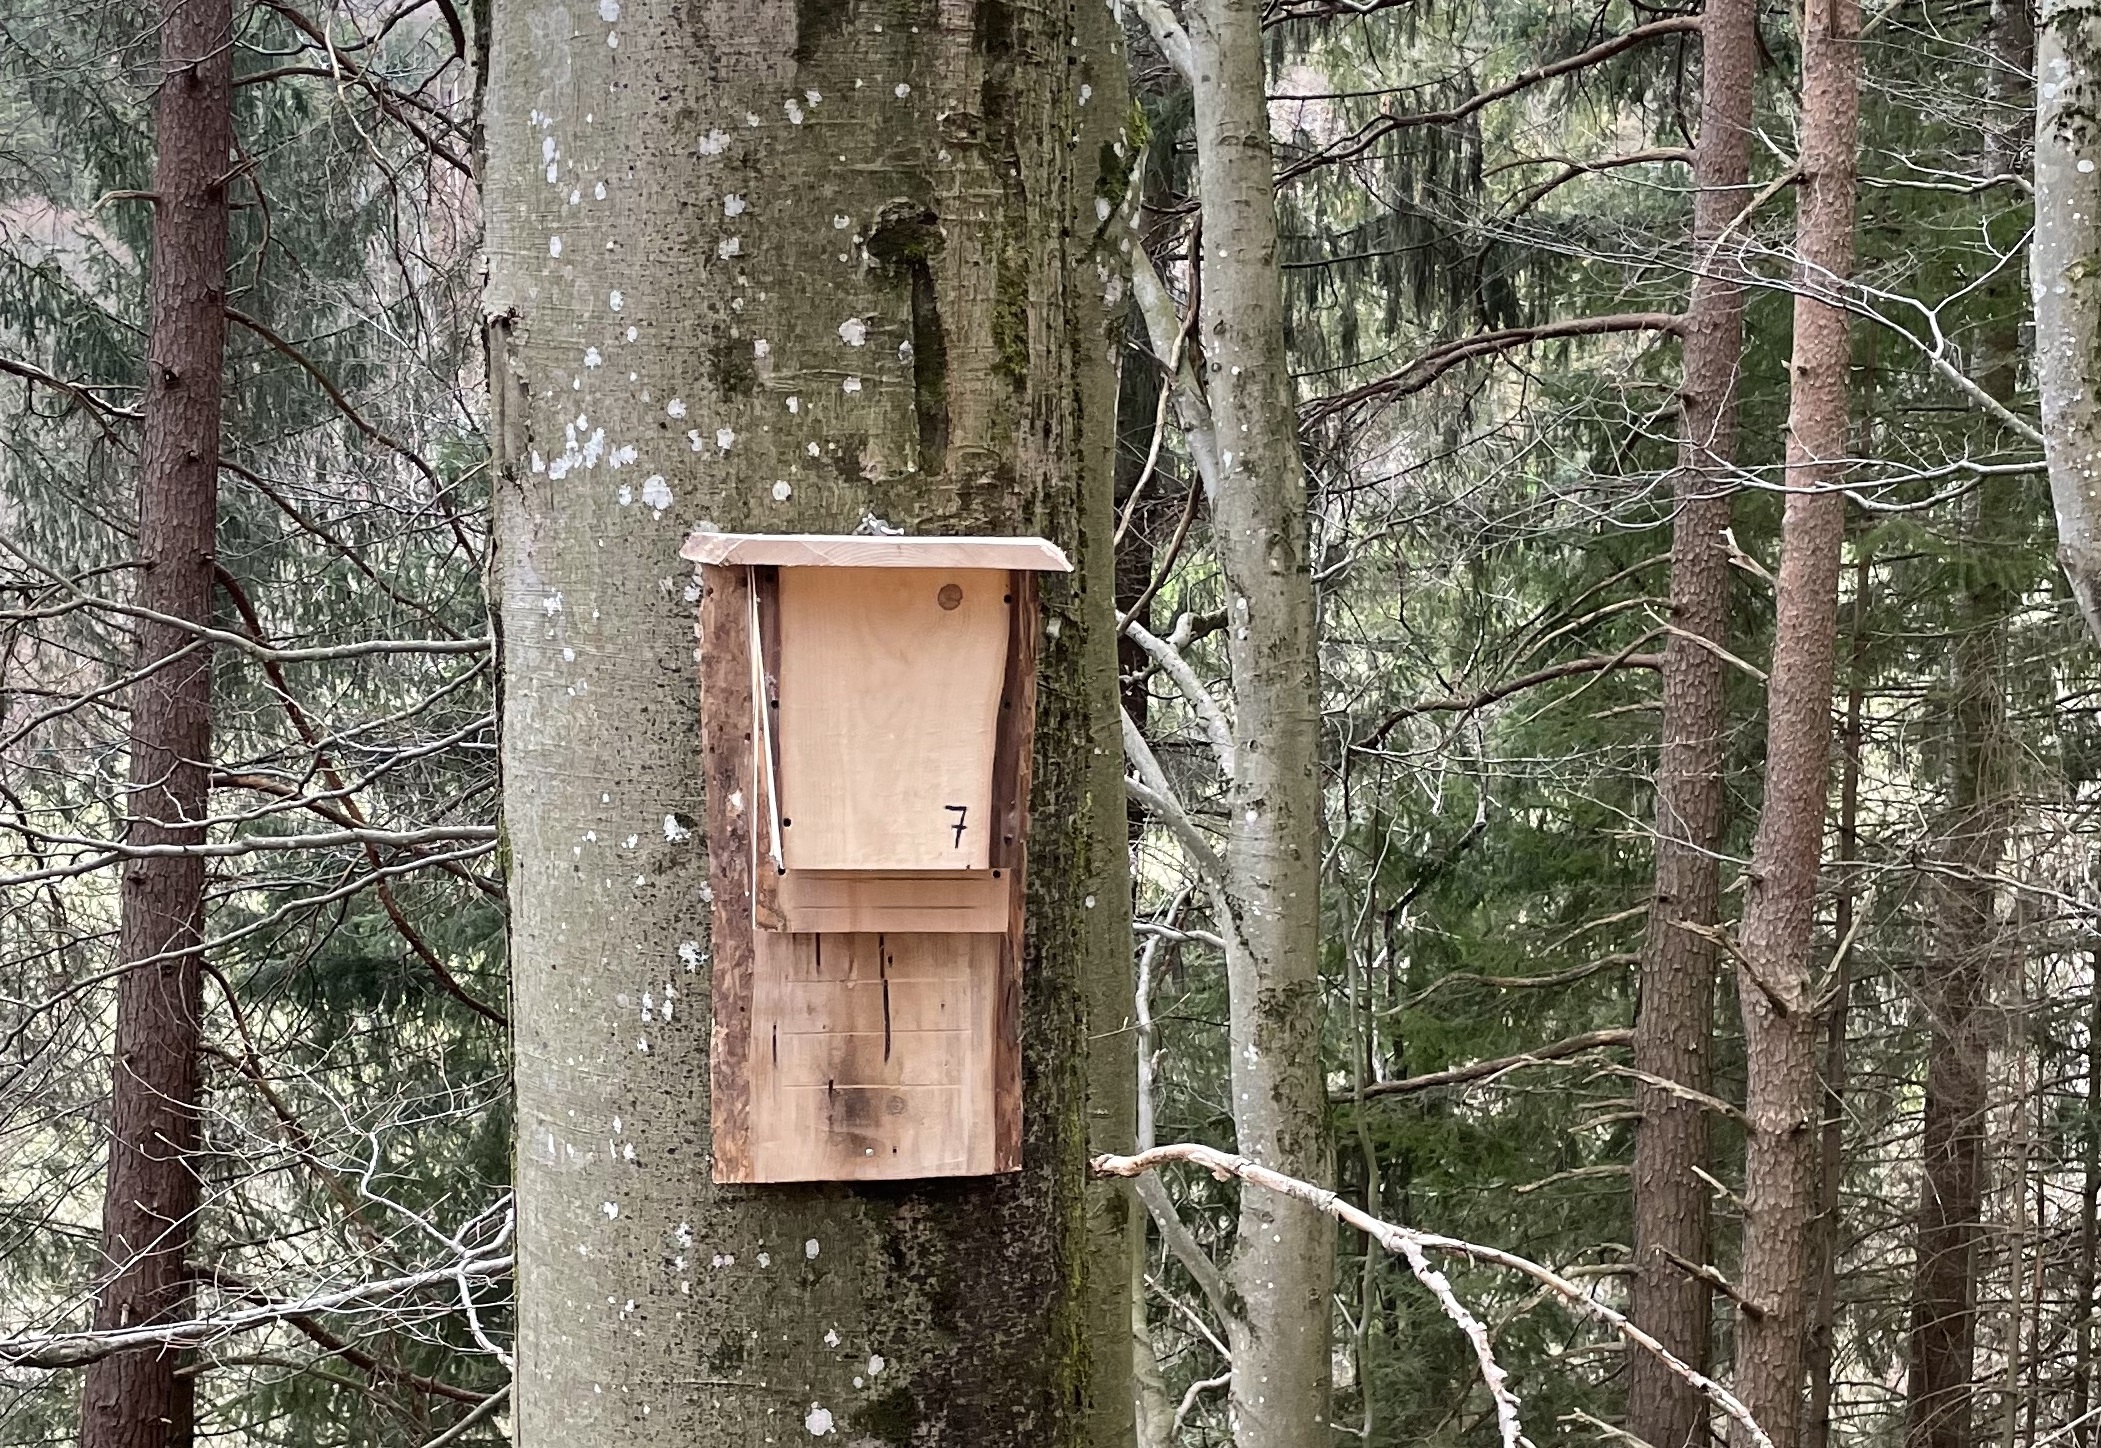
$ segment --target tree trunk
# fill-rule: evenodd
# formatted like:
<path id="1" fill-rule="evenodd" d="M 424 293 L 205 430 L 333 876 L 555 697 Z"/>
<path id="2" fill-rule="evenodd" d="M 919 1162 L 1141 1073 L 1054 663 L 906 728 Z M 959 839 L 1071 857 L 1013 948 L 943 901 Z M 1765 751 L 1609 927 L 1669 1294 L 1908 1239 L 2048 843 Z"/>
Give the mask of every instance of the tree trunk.
<path id="1" fill-rule="evenodd" d="M 1951 767 L 1932 900 L 1937 942 L 1917 987 L 1930 1025 L 1922 1132 L 1922 1171 L 1911 1298 L 1905 1448 L 1968 1448 L 1972 1438 L 1978 1250 L 1983 1205 L 1993 964 L 2001 949 L 1995 922 L 1995 888 L 1984 877 L 1996 872 L 2017 805 L 2012 768 L 2018 747 L 2008 735 L 2004 655 L 2017 596 L 2006 580 L 2004 554 L 2016 544 L 2007 532 L 2021 505 L 2020 483 L 2006 476 L 1988 476 L 1966 500 L 1957 565 L 1963 572 L 1950 675 Z M 1989 34 L 1993 114 L 2016 115 L 2024 104 L 2035 39 L 2027 0 L 1995 0 Z M 1976 369 L 1978 385 L 2003 405 L 2016 399 L 2020 357 L 2015 280 L 2009 277 L 1986 293 L 1995 315 L 1980 335 Z M 2012 172 L 2019 166 L 2019 136 L 2008 126 L 1988 128 L 1982 166 L 1988 176 Z"/>
<path id="2" fill-rule="evenodd" d="M 1116 341 L 1102 298 L 1118 259 L 1111 213 L 1122 184 L 1123 61 L 1106 8 L 956 0 L 874 15 L 846 5 L 602 0 L 595 7 L 497 7 L 491 57 L 488 188 L 493 419 L 499 450 L 496 574 L 505 662 L 502 757 L 512 889 L 519 1199 L 516 1441 L 525 1447 L 824 1441 L 945 1445 L 1127 1444 L 1132 1434 L 1125 1199 L 1085 1187 L 1086 1154 L 1131 1137 L 1128 893 L 1113 666 L 1110 483 Z M 709 1178 L 707 907 L 690 574 L 677 549 L 694 523 L 758 531 L 851 531 L 870 513 L 913 534 L 1045 533 L 1075 556 L 1076 575 L 1046 578 L 1023 999 L 1024 1168 L 1015 1174 L 869 1186 L 715 1187 Z"/>
<path id="3" fill-rule="evenodd" d="M 2101 271 L 2093 260 L 2101 251 L 2101 173 L 2095 153 L 2101 122 L 2101 12 L 2076 0 L 2042 0 L 2037 20 L 2035 50 L 2039 95 L 2035 116 L 2034 225 L 2030 262 L 2035 311 L 2035 377 L 2063 567 L 2090 633 L 2101 640 L 2101 396 L 2097 396 L 2094 359 L 2101 354 Z"/>
<path id="4" fill-rule="evenodd" d="M 1716 947 L 1709 933 L 1719 921 L 1726 697 L 1723 659 L 1696 639 L 1726 644 L 1731 576 L 1722 535 L 1729 526 L 1743 327 L 1743 293 L 1734 249 L 1722 233 L 1743 203 L 1756 49 L 1754 0 L 1710 0 L 1703 19 L 1701 123 L 1695 158 L 1694 276 L 1683 346 L 1683 438 L 1673 479 L 1671 618 L 1681 632 L 1666 644 L 1662 683 L 1662 746 L 1657 775 L 1655 885 L 1641 963 L 1633 1064 L 1647 1075 L 1702 1091 L 1708 1088 Z M 1708 1189 L 1694 1171 L 1707 1163 L 1706 1109 L 1659 1087 L 1640 1084 L 1633 1178 L 1635 1273 L 1630 1289 L 1632 1318 L 1682 1361 L 1704 1367 L 1710 1336 L 1710 1287 L 1669 1260 L 1700 1264 L 1708 1260 Z M 1654 1448 L 1683 1448 L 1704 1440 L 1707 1409 L 1701 1394 L 1646 1353 L 1629 1360 L 1627 1429 Z"/>
<path id="5" fill-rule="evenodd" d="M 2097 1239 L 2097 1217 L 2101 1217 L 2101 952 L 2089 952 L 2090 994 L 2087 1023 L 2085 1117 L 2081 1124 L 2082 1191 L 2073 1290 L 2074 1354 L 2070 1417 L 2076 1448 L 2091 1448 L 2095 1435 L 2093 1423 L 2087 1420 L 2093 1397 L 2093 1318 L 2095 1306 Z"/>
<path id="6" fill-rule="evenodd" d="M 1846 519 L 1838 463 L 1848 454 L 1848 324 L 1844 310 L 1822 299 L 1851 272 L 1858 113 L 1857 0 L 1807 6 L 1803 24 L 1802 142 L 1783 546 L 1776 595 L 1776 632 L 1769 683 L 1765 795 L 1754 845 L 1740 944 L 1739 994 L 1746 1040 L 1747 1132 L 1741 1289 L 1754 1309 L 1743 1313 L 1736 1336 L 1736 1391 L 1778 1448 L 1794 1448 L 1799 1438 L 1807 1309 L 1807 1246 L 1815 1202 L 1817 992 L 1812 971 L 1816 893 L 1826 809 L 1838 578 Z"/>
<path id="7" fill-rule="evenodd" d="M 1844 717 L 1837 850 L 1847 872 L 1836 906 L 1833 934 L 1843 954 L 1837 964 L 1832 999 L 1825 1021 L 1824 1056 L 1820 1074 L 1822 1111 L 1818 1144 L 1818 1206 L 1812 1242 L 1812 1319 L 1806 1347 L 1809 1393 L 1802 1448 L 1828 1448 L 1832 1427 L 1833 1373 L 1836 1350 L 1837 1284 L 1844 1159 L 1844 1112 L 1851 977 L 1848 945 L 1859 928 L 1859 802 L 1865 692 L 1866 623 L 1871 575 L 1865 551 L 1855 561 L 1848 686 Z"/>
<path id="8" fill-rule="evenodd" d="M 143 609 L 195 625 L 209 623 L 215 549 L 228 243 L 227 175 L 231 165 L 231 18 L 228 0 L 162 0 L 154 214 L 139 488 L 138 556 L 144 563 L 137 600 Z M 117 999 L 109 1151 L 102 1224 L 106 1273 L 94 1310 L 97 1329 L 181 1319 L 190 1300 L 188 1253 L 200 1197 L 193 1159 L 199 1132 L 201 969 L 205 861 L 199 853 L 130 858 L 122 875 Z M 135 623 L 142 680 L 132 692 L 126 838 L 132 846 L 199 845 L 208 804 L 212 674 L 208 650 L 192 628 L 142 618 Z M 102 1358 L 83 1375 L 82 1448 L 172 1448 L 193 1440 L 195 1384 L 173 1349 L 142 1349 Z"/>
<path id="9" fill-rule="evenodd" d="M 1943 874 L 1932 894 L 1939 942 L 1917 984 L 1930 1026 L 1924 1106 L 1922 1165 L 1911 1312 L 1905 1448 L 1969 1448 L 1975 1335 L 1976 1251 L 1983 1199 L 1992 959 L 1997 948 L 1993 886 L 1984 877 L 1996 870 L 2008 827 L 2008 761 L 2001 657 L 2009 593 L 1974 556 L 1952 662 L 1953 770 L 1949 816 L 1942 835 Z M 2011 500 L 1989 496 L 1978 499 L 1978 516 Z"/>
<path id="10" fill-rule="evenodd" d="M 1237 1150 L 1265 1166 L 1318 1183 L 1332 1175 L 1321 1061 L 1319 980 L 1320 702 L 1306 491 L 1285 342 L 1259 0 L 1194 0 L 1187 12 L 1203 247 L 1200 334 L 1211 420 L 1220 448 L 1212 537 L 1224 578 L 1234 749 L 1225 856 L 1233 1111 Z M 1334 1230 L 1325 1216 L 1272 1194 L 1243 1190 L 1229 1277 L 1244 1309 L 1228 1327 L 1233 1358 L 1230 1413 L 1237 1448 L 1325 1448 L 1333 1439 L 1328 1419 Z"/>

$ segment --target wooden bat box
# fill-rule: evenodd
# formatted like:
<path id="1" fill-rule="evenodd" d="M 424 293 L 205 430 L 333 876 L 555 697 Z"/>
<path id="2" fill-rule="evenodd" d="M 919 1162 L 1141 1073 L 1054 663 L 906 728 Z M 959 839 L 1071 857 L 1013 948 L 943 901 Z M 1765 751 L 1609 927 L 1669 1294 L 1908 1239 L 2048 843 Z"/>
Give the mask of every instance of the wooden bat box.
<path id="1" fill-rule="evenodd" d="M 701 720 L 713 918 L 711 1087 L 715 1180 L 726 1182 L 904 1179 L 1003 1172 L 1020 1168 L 1019 970 L 1038 611 L 1034 574 L 1070 569 L 1058 548 L 1040 539 L 700 534 L 688 538 L 681 555 L 700 565 Z"/>

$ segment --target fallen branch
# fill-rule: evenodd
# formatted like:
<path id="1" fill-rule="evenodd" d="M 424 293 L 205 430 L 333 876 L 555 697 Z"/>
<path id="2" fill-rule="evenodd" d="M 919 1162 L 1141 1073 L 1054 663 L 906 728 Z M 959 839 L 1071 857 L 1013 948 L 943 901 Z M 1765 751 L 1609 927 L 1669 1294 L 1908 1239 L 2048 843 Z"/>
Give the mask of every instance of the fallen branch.
<path id="1" fill-rule="evenodd" d="M 1243 1157 L 1187 1143 L 1156 1147 L 1135 1156 L 1097 1156 L 1091 1164 L 1095 1176 L 1134 1177 L 1173 1160 L 1208 1168 L 1217 1179 L 1232 1177 L 1307 1204 L 1377 1240 L 1383 1248 L 1406 1258 L 1419 1279 L 1440 1299 L 1449 1317 L 1454 1308 L 1479 1327 L 1452 1294 L 1447 1279 L 1428 1267 L 1425 1254 L 1432 1251 L 1514 1271 L 1535 1281 L 1572 1309 L 1610 1327 L 1623 1338 L 1653 1355 L 1672 1373 L 1695 1388 L 1744 1429 L 1754 1448 L 1773 1448 L 1772 1441 L 1737 1396 L 1670 1353 L 1656 1339 L 1615 1310 L 1591 1298 L 1582 1288 L 1546 1267 L 1506 1251 L 1392 1224 L 1374 1217 L 1327 1190 L 1256 1164 Z M 1506 1444 L 1513 1442 L 1515 1401 L 1500 1384 L 1500 1368 L 1490 1384 L 1501 1420 L 1506 1397 L 1513 1417 L 1503 1425 Z M 1475 1341 L 1477 1356 L 1485 1354 L 1485 1332 Z M 1484 1359 L 1484 1374 L 1493 1362 Z"/>
<path id="2" fill-rule="evenodd" d="M 460 1263 L 178 1322 L 115 1329 L 20 1335 L 0 1339 L 0 1365 L 48 1369 L 79 1367 L 123 1351 L 149 1346 L 194 1347 L 259 1327 L 304 1317 L 369 1309 L 375 1299 L 385 1299 L 427 1287 L 497 1279 L 512 1269 L 512 1255 L 467 1260 Z"/>

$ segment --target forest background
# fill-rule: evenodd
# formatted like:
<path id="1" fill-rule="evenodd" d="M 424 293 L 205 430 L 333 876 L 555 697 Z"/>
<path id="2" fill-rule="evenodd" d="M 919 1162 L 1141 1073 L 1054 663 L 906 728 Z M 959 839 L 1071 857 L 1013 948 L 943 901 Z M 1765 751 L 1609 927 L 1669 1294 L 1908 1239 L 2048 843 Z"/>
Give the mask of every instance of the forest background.
<path id="1" fill-rule="evenodd" d="M 10 1 L 0 29 L 0 1444 L 437 1444 L 842 1441 L 1290 1445 L 1753 1441 L 1739 1399 L 1776 1447 L 2092 1447 L 2101 1107 L 2094 532 L 2096 26 L 2092 6 L 1902 0 L 1808 5 L 1312 0 L 751 7 Z M 688 576 L 675 543 L 700 522 L 846 532 L 874 515 L 922 531 L 1049 532 L 1082 561 L 1075 592 L 1052 596 L 1031 918 L 1030 1170 L 1009 1185 L 725 1196 L 657 1128 L 706 1108 L 705 980 Z M 1240 1157 L 1082 1188 L 1086 1155 L 1173 1143 L 1238 1154 L 1336 1192 L 1349 1223 L 1232 1177 Z M 626 881 L 597 943 L 561 944 L 558 877 L 589 855 Z M 569 951 L 637 957 L 601 1009 L 552 986 Z M 764 441 L 753 396 L 800 419 L 853 445 Z M 602 604 L 648 627 L 591 635 Z M 988 1282 L 1027 1302 L 973 1316 Z"/>

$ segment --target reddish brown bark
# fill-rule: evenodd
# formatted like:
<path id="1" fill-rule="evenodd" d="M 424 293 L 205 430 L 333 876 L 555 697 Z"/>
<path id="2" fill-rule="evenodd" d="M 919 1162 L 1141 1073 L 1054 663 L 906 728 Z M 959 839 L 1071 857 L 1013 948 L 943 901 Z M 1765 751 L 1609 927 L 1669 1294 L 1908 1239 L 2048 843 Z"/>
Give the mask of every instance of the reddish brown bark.
<path id="1" fill-rule="evenodd" d="M 1848 873 L 1837 900 L 1833 933 L 1842 955 L 1836 966 L 1832 1000 L 1824 1019 L 1825 1041 L 1820 1083 L 1822 1110 L 1818 1146 L 1818 1209 L 1811 1240 L 1812 1320 L 1806 1347 L 1809 1395 L 1803 1438 L 1804 1448 L 1828 1448 L 1832 1426 L 1833 1372 L 1836 1343 L 1838 1228 L 1844 1170 L 1844 1107 L 1847 1072 L 1847 1028 L 1850 1005 L 1850 965 L 1843 953 L 1855 933 L 1859 890 L 1859 801 L 1865 691 L 1866 621 L 1871 572 L 1865 551 L 1855 558 L 1848 687 L 1844 718 L 1837 849 Z"/>
<path id="2" fill-rule="evenodd" d="M 1748 1119 L 1740 1290 L 1756 1310 L 1740 1314 L 1736 1346 L 1736 1391 L 1778 1448 L 1795 1448 L 1800 1435 L 1808 1290 L 1808 1245 L 1815 1210 L 1818 1005 L 1812 967 L 1815 904 L 1827 801 L 1838 577 L 1846 519 L 1837 473 L 1848 448 L 1848 325 L 1845 311 L 1825 300 L 1852 266 L 1858 115 L 1857 0 L 1821 0 L 1806 7 L 1803 27 L 1802 140 L 1783 548 L 1776 590 L 1776 634 L 1769 683 L 1764 802 L 1754 843 L 1740 943 L 1739 995 L 1746 1041 Z"/>
<path id="3" fill-rule="evenodd" d="M 163 0 L 155 216 L 139 491 L 140 605 L 156 614 L 200 624 L 209 619 L 213 571 L 228 236 L 225 180 L 232 146 L 230 0 Z M 104 1278 L 94 1316 L 99 1329 L 181 1318 L 190 1299 L 187 1258 L 199 1196 L 192 1158 L 198 1134 L 200 970 L 204 860 L 198 855 L 164 855 L 128 860 L 121 885 L 120 960 L 131 965 L 118 986 L 110 1145 L 103 1213 Z M 137 623 L 140 667 L 172 659 L 147 675 L 132 695 L 127 839 L 134 845 L 196 844 L 207 804 L 210 731 L 210 657 L 194 631 L 144 618 Z M 151 1348 L 111 1355 L 86 1369 L 81 1418 L 82 1448 L 166 1448 L 192 1441 L 195 1378 L 178 1374 L 179 1353 Z"/>
<path id="4" fill-rule="evenodd" d="M 1958 563 L 1964 575 L 1950 674 L 1951 771 L 1937 854 L 1945 871 L 1932 884 L 1935 945 L 1917 984 L 1930 1029 L 1922 1133 L 1922 1173 L 1912 1287 L 1905 1448 L 1967 1448 L 1972 1441 L 1978 1251 L 1985 1181 L 1984 1133 L 1988 1108 L 1989 1009 L 1996 941 L 1993 885 L 1981 878 L 1997 870 L 2011 822 L 2013 742 L 2007 737 L 2004 668 L 2007 623 L 2017 600 L 1991 557 L 2020 504 L 2018 482 L 1993 476 L 1968 498 Z M 2033 30 L 2026 0 L 2001 0 L 1993 6 L 1989 42 L 1994 59 L 1992 97 L 2000 114 L 2019 115 L 2027 98 L 2021 78 L 2033 64 Z M 1979 338 L 1976 372 L 1979 385 L 2003 404 L 2017 396 L 2021 341 L 2013 324 L 2023 306 L 2014 274 L 1988 292 L 1997 315 Z M 2017 168 L 2022 136 L 2010 126 L 1988 130 L 1983 163 L 1989 175 Z"/>
<path id="5" fill-rule="evenodd" d="M 1642 957 L 1634 1055 L 1637 1070 L 1702 1091 L 1708 1088 L 1715 949 L 1710 931 L 1720 918 L 1718 845 L 1723 824 L 1722 773 L 1726 719 L 1724 661 L 1695 639 L 1726 642 L 1730 572 L 1722 537 L 1732 515 L 1727 471 L 1734 460 L 1743 315 L 1742 280 L 1723 232 L 1743 204 L 1756 51 L 1755 0 L 1710 0 L 1703 17 L 1701 123 L 1695 154 L 1695 277 L 1684 323 L 1682 409 L 1684 432 L 1673 487 L 1671 614 L 1678 629 L 1663 654 L 1661 753 L 1657 776 L 1655 886 Z M 1631 1317 L 1682 1361 L 1704 1366 L 1710 1345 L 1710 1287 L 1671 1261 L 1707 1262 L 1708 1190 L 1693 1169 L 1706 1164 L 1708 1131 L 1704 1108 L 1658 1087 L 1639 1085 L 1633 1195 L 1636 1274 L 1631 1285 Z M 1629 1360 L 1627 1430 L 1655 1448 L 1683 1448 L 1704 1438 L 1706 1409 L 1700 1393 L 1645 1353 Z"/>

